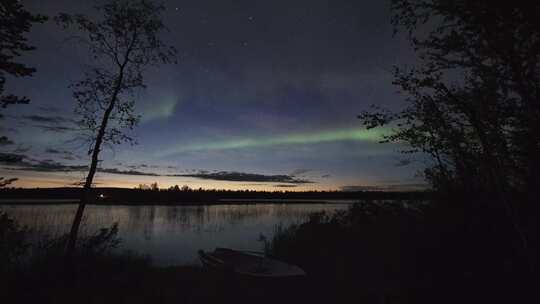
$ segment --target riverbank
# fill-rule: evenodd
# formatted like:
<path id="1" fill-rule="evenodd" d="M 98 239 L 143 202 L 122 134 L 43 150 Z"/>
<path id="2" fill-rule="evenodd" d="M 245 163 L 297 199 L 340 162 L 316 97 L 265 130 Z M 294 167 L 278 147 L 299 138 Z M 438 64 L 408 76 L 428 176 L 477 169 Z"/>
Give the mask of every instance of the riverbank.
<path id="1" fill-rule="evenodd" d="M 332 191 L 310 191 L 306 192 L 278 191 L 271 192 L 259 191 L 201 190 L 177 190 L 173 189 L 159 190 L 152 190 L 117 188 L 92 188 L 90 201 L 99 205 L 198 205 L 231 204 L 278 203 L 300 204 L 304 203 L 345 202 L 355 202 L 365 200 L 428 200 L 432 197 L 432 193 L 427 191 L 407 192 L 361 191 L 354 192 Z M 63 188 L 11 189 L 0 189 L 0 204 L 74 204 L 78 203 L 82 193 L 82 188 Z"/>

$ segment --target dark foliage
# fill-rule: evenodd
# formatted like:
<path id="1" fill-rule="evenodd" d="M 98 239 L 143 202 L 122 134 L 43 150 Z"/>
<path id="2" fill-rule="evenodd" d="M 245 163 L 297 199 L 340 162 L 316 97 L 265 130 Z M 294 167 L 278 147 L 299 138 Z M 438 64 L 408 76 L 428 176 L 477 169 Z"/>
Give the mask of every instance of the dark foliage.
<path id="1" fill-rule="evenodd" d="M 394 121 L 397 125 L 396 133 L 387 137 L 386 141 L 405 141 L 412 147 L 408 152 L 425 152 L 433 158 L 434 165 L 426 171 L 426 176 L 437 189 L 451 191 L 456 188 L 469 193 L 480 191 L 486 193 L 509 191 L 518 191 L 524 193 L 536 193 L 538 188 L 538 172 L 540 161 L 540 103 L 540 29 L 537 24 L 540 14 L 540 5 L 536 2 L 451 1 L 435 0 L 393 0 L 394 15 L 392 21 L 398 31 L 404 29 L 420 59 L 420 65 L 411 69 L 396 66 L 394 82 L 407 97 L 408 105 L 403 111 L 395 113 L 378 109 L 371 112 L 365 112 L 360 116 L 368 128 L 384 125 Z"/>
<path id="2" fill-rule="evenodd" d="M 29 102 L 28 97 L 21 97 L 10 94 L 4 95 L 4 88 L 6 81 L 6 75 L 17 77 L 31 76 L 36 70 L 14 60 L 25 52 L 36 49 L 27 43 L 27 39 L 24 36 L 30 29 L 33 23 L 43 23 L 47 18 L 41 15 L 34 15 L 24 9 L 20 1 L 14 0 L 4 0 L 0 2 L 0 107 L 5 107 L 10 104 L 25 103 Z"/>
<path id="3" fill-rule="evenodd" d="M 486 204 L 479 208 L 454 204 L 395 203 L 379 201 L 366 201 L 355 205 L 348 210 L 331 216 L 324 214 L 313 215 L 306 223 L 289 227 L 278 227 L 272 239 L 266 241 L 266 253 L 301 266 L 308 274 L 310 293 L 315 302 L 347 302 L 351 299 L 361 302 L 376 303 L 444 303 L 517 302 L 522 303 L 533 295 L 531 289 L 533 281 L 523 259 L 515 248 L 520 246 L 513 241 L 512 230 L 505 219 L 497 216 L 498 212 Z"/>
<path id="4" fill-rule="evenodd" d="M 75 251 L 76 256 L 93 257 L 110 255 L 120 244 L 121 240 L 118 236 L 118 224 L 116 223 L 109 228 L 103 228 L 91 235 L 81 236 Z M 34 253 L 34 259 L 43 259 L 48 260 L 52 258 L 61 258 L 69 237 L 68 233 L 59 237 L 51 238 L 52 239 L 46 238 L 40 241 Z"/>
<path id="5" fill-rule="evenodd" d="M 104 228 L 91 235 L 81 236 L 75 254 L 78 261 L 74 268 L 67 268 L 64 259 L 64 249 L 69 236 L 53 237 L 41 236 L 36 243 L 28 241 L 32 231 L 21 227 L 4 213 L 0 213 L 0 284 L 2 288 L 0 299 L 8 303 L 74 303 L 121 303 L 125 300 L 134 303 L 143 298 L 156 300 L 166 295 L 160 295 L 155 279 L 157 271 L 151 268 L 150 258 L 130 252 L 120 252 L 113 250 L 119 245 L 118 228 L 116 224 L 109 228 Z M 87 294 L 83 298 L 80 294 Z"/>
<path id="6" fill-rule="evenodd" d="M 34 15 L 24 9 L 24 7 L 18 0 L 4 0 L 0 2 L 0 108 L 4 108 L 11 104 L 25 104 L 29 102 L 28 97 L 22 97 L 11 94 L 4 94 L 6 81 L 8 75 L 12 77 L 25 77 L 30 76 L 35 72 L 35 68 L 29 67 L 22 63 L 13 61 L 26 52 L 36 49 L 27 43 L 27 39 L 24 36 L 30 29 L 34 23 L 43 23 L 47 18 L 41 15 Z M 5 136 L 0 136 L 0 146 L 11 145 L 14 142 Z M 17 179 L 7 179 L 0 182 L 0 188 L 15 181 Z M 0 121 L 3 117 L 0 113 Z"/>
<path id="7" fill-rule="evenodd" d="M 20 259 L 26 254 L 29 247 L 28 239 L 29 229 L 21 226 L 4 212 L 0 211 L 0 274 L 4 271 L 11 268 L 20 262 Z"/>
<path id="8" fill-rule="evenodd" d="M 394 133 L 386 137 L 387 142 L 406 142 L 411 148 L 406 153 L 424 152 L 432 161 L 432 165 L 425 170 L 425 177 L 446 201 L 451 197 L 473 204 L 484 199 L 502 205 L 501 210 L 513 227 L 515 238 L 520 242 L 524 258 L 529 261 L 531 272 L 536 268 L 539 244 L 538 231 L 540 173 L 540 28 L 537 23 L 540 18 L 540 3 L 528 1 L 496 2 L 490 1 L 392 0 L 394 14 L 392 20 L 397 30 L 405 30 L 420 60 L 418 66 L 412 68 L 396 67 L 394 82 L 407 97 L 407 105 L 402 111 L 392 112 L 377 108 L 359 115 L 367 128 L 393 124 L 397 126 Z"/>
<path id="9" fill-rule="evenodd" d="M 216 297 L 216 293 L 208 289 L 208 281 L 198 268 L 189 266 L 172 268 L 157 268 L 152 266 L 150 258 L 131 252 L 121 252 L 115 249 L 119 243 L 117 225 L 102 229 L 93 234 L 80 237 L 75 254 L 78 262 L 73 269 L 67 268 L 64 259 L 64 249 L 68 236 L 50 238 L 42 235 L 37 244 L 30 244 L 29 237 L 33 232 L 21 227 L 4 213 L 0 213 L 0 284 L 1 288 L 0 299 L 3 303 L 116 303 L 214 303 L 221 300 Z"/>

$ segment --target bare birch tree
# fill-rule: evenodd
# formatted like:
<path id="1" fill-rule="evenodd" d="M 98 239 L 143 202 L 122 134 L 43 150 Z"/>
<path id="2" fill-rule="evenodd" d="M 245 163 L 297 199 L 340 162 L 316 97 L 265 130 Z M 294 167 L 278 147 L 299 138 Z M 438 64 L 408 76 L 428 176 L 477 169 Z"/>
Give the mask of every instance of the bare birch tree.
<path id="1" fill-rule="evenodd" d="M 166 28 L 160 16 L 165 9 L 163 5 L 147 0 L 130 1 L 126 0 L 108 0 L 94 6 L 100 17 L 96 20 L 83 15 L 60 14 L 55 18 L 56 22 L 64 28 L 74 30 L 76 40 L 88 50 L 94 62 L 93 66 L 86 71 L 83 79 L 72 84 L 73 96 L 77 103 L 76 112 L 84 129 L 88 131 L 90 142 L 88 153 L 91 157 L 90 167 L 85 181 L 82 196 L 71 229 L 65 256 L 71 257 L 74 251 L 79 230 L 85 207 L 91 198 L 91 189 L 99 160 L 99 155 L 104 144 L 117 144 L 134 141 L 126 132 L 134 128 L 138 121 L 138 116 L 134 114 L 135 92 L 144 88 L 143 73 L 145 68 L 152 65 L 174 63 L 176 59 L 176 50 L 162 41 L 160 35 Z"/>

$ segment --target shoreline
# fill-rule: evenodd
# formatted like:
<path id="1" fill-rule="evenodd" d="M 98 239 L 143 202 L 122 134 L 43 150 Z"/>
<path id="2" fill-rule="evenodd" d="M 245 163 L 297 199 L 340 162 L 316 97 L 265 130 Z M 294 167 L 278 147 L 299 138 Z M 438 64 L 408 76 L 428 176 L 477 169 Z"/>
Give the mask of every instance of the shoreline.
<path id="1" fill-rule="evenodd" d="M 230 191 L 224 190 L 191 190 L 187 191 L 167 190 L 148 190 L 117 188 L 93 188 L 88 199 L 95 205 L 155 205 L 178 206 L 220 205 L 237 204 L 295 204 L 340 203 L 350 203 L 368 200 L 391 200 L 424 201 L 433 198 L 433 193 L 428 191 L 418 192 L 359 191 L 353 192 L 336 191 L 320 192 L 313 191 L 299 192 Z M 54 204 L 78 204 L 82 193 L 82 188 L 54 188 L 32 189 L 12 189 L 0 189 L 0 205 L 4 204 L 37 204 L 41 205 Z"/>
<path id="2" fill-rule="evenodd" d="M 298 205 L 305 204 L 352 204 L 362 200 L 353 200 L 343 199 L 344 200 L 309 199 L 230 199 L 217 200 L 219 201 L 209 202 L 157 202 L 153 203 L 149 202 L 99 202 L 89 203 L 86 205 L 105 206 L 206 206 L 229 205 L 255 205 L 278 204 Z M 21 206 L 36 205 L 40 206 L 53 205 L 77 205 L 80 200 L 70 199 L 0 199 L 0 208 L 3 206 Z"/>

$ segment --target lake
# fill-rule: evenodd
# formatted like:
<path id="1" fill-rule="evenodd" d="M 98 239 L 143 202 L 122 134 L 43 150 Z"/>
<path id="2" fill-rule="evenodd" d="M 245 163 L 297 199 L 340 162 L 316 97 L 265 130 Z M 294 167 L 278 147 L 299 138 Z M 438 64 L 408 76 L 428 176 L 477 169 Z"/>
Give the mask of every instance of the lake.
<path id="1" fill-rule="evenodd" d="M 198 206 L 121 206 L 117 205 L 107 206 L 90 205 L 86 207 L 84 220 L 81 229 L 82 233 L 92 233 L 103 227 L 109 227 L 115 222 L 119 224 L 119 237 L 123 240 L 119 250 L 130 250 L 150 256 L 154 265 L 162 266 L 198 264 L 197 249 L 210 250 L 216 247 L 226 247 L 244 250 L 260 251 L 264 245 L 259 240 L 261 235 L 271 237 L 277 224 L 288 225 L 305 221 L 311 213 L 325 211 L 330 213 L 348 208 L 350 202 L 333 203 L 291 204 L 281 203 L 235 204 Z M 76 209 L 76 205 L 59 204 L 57 205 L 0 205 L 0 209 L 6 212 L 21 224 L 30 227 L 40 234 L 59 235 L 68 232 Z"/>

